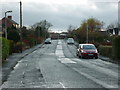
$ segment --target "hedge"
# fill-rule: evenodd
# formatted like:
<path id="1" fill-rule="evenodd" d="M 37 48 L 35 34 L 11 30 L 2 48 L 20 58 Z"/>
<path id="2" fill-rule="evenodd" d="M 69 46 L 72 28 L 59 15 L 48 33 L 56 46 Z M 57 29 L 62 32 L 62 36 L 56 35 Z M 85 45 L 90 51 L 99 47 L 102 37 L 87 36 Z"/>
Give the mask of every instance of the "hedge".
<path id="1" fill-rule="evenodd" d="M 9 40 L 9 54 L 11 55 L 13 53 L 14 45 L 14 41 L 13 40 Z"/>
<path id="2" fill-rule="evenodd" d="M 21 49 L 22 51 L 25 46 L 25 43 L 24 42 L 20 43 L 22 42 L 19 42 L 15 43 L 13 51 L 14 53 L 18 53 L 21 52 Z"/>
<path id="3" fill-rule="evenodd" d="M 0 36 L 0 67 L 2 64 L 2 38 Z"/>
<path id="4" fill-rule="evenodd" d="M 116 36 L 113 40 L 113 58 L 115 59 L 119 59 L 120 61 L 120 36 Z"/>
<path id="5" fill-rule="evenodd" d="M 7 39 L 3 38 L 0 38 L 1 39 L 2 39 L 2 60 L 5 60 L 9 55 L 9 41 Z"/>
<path id="6" fill-rule="evenodd" d="M 99 51 L 100 55 L 106 56 L 112 58 L 112 46 L 104 46 L 100 45 L 99 47 Z"/>

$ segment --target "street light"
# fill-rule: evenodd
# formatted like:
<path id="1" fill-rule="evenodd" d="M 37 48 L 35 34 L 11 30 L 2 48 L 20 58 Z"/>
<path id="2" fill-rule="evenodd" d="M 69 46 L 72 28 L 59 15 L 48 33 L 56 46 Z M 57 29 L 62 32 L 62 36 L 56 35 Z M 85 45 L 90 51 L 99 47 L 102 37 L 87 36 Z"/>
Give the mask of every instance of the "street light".
<path id="1" fill-rule="evenodd" d="M 88 43 L 88 26 L 87 24 L 87 28 L 86 39 L 86 43 Z"/>
<path id="2" fill-rule="evenodd" d="M 11 13 L 13 11 L 6 11 L 5 14 L 5 37 L 7 40 L 7 26 L 6 17 L 7 13 Z"/>

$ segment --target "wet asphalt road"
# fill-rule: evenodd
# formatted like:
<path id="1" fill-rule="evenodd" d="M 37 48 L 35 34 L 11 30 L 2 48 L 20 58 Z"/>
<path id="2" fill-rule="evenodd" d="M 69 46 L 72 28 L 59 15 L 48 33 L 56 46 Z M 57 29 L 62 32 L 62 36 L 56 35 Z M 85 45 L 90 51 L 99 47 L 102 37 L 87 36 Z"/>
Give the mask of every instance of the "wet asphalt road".
<path id="1" fill-rule="evenodd" d="M 103 61 L 99 59 L 79 59 L 76 55 L 76 46 L 72 45 L 67 45 L 65 41 L 63 40 L 52 40 L 52 44 L 45 44 L 40 48 L 36 50 L 30 54 L 21 59 L 18 64 L 14 67 L 14 69 L 9 76 L 7 81 L 5 82 L 4 83 L 1 88 L 118 88 L 118 66 L 119 65 L 108 62 Z"/>

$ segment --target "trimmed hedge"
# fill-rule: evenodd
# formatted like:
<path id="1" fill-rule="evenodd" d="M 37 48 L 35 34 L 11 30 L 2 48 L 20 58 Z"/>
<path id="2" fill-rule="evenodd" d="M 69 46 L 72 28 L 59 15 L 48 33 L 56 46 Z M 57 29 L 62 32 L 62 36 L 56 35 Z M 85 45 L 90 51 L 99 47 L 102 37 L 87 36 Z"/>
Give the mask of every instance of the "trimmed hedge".
<path id="1" fill-rule="evenodd" d="M 7 39 L 3 38 L 0 38 L 1 39 L 2 39 L 2 60 L 5 60 L 9 55 L 9 41 Z"/>
<path id="2" fill-rule="evenodd" d="M 99 49 L 100 55 L 106 56 L 112 58 L 112 46 L 101 46 L 103 45 L 99 46 Z"/>
<path id="3" fill-rule="evenodd" d="M 0 36 L 0 67 L 2 64 L 2 38 Z"/>
<path id="4" fill-rule="evenodd" d="M 13 40 L 9 40 L 9 54 L 11 55 L 13 53 L 14 45 L 14 41 Z"/>
<path id="5" fill-rule="evenodd" d="M 119 59 L 120 61 L 120 36 L 116 36 L 113 40 L 113 58 L 115 59 Z"/>
<path id="6" fill-rule="evenodd" d="M 21 52 L 21 49 L 22 51 L 25 46 L 25 43 L 24 42 L 20 43 L 22 42 L 19 42 L 15 43 L 13 51 L 14 53 L 18 53 Z"/>

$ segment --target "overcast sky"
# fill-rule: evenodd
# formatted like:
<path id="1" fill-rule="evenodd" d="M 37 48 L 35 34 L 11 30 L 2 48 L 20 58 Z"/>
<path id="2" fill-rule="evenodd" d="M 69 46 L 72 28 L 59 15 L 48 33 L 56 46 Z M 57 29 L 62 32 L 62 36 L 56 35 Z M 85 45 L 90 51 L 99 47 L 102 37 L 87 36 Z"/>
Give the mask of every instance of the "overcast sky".
<path id="1" fill-rule="evenodd" d="M 79 27 L 82 21 L 89 18 L 93 17 L 99 20 L 104 22 L 106 26 L 110 24 L 118 21 L 118 1 L 120 0 L 21 0 L 22 1 L 23 9 L 23 25 L 28 26 L 30 26 L 37 22 L 42 21 L 40 20 L 45 20 L 45 19 L 49 22 L 53 24 L 54 25 L 50 28 L 53 30 L 67 30 L 68 26 L 71 25 L 76 26 L 74 27 Z M 0 2 L 0 8 L 2 5 L 2 17 L 0 14 L 0 18 L 2 18 L 4 16 L 4 12 L 9 11 L 7 10 L 11 10 L 14 12 L 6 14 L 8 15 L 12 15 L 14 20 L 18 23 L 19 23 L 19 4 L 20 0 L 2 0 Z"/>

